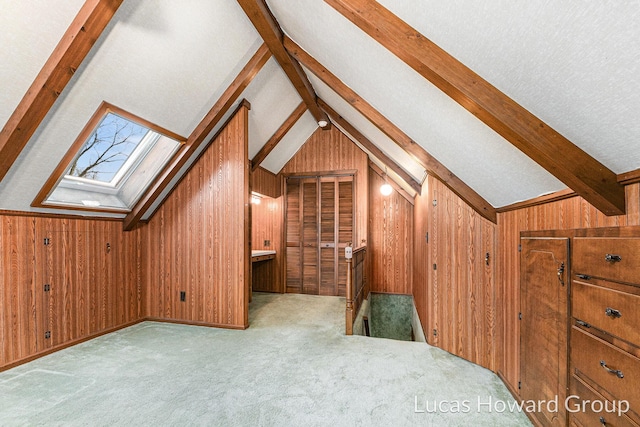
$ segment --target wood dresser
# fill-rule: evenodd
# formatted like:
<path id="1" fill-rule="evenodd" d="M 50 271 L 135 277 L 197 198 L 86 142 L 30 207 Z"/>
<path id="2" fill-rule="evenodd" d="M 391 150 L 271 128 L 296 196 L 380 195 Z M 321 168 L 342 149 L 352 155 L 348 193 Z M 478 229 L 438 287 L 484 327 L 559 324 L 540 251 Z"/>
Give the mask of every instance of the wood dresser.
<path id="1" fill-rule="evenodd" d="M 600 234 L 595 230 L 579 230 L 573 239 L 572 258 L 570 356 L 570 396 L 580 396 L 571 400 L 568 404 L 581 410 L 569 414 L 569 425 L 600 426 L 640 426 L 640 238 L 636 232 L 634 236 L 624 236 L 624 229 L 618 229 L 617 233 L 622 235 L 613 237 L 603 230 Z M 606 412 L 615 408 L 615 412 Z"/>
<path id="2" fill-rule="evenodd" d="M 521 245 L 520 382 L 516 397 L 525 402 L 558 398 L 558 408 L 550 411 L 541 410 L 528 414 L 534 424 L 545 426 L 640 426 L 640 227 L 607 228 L 521 232 Z"/>

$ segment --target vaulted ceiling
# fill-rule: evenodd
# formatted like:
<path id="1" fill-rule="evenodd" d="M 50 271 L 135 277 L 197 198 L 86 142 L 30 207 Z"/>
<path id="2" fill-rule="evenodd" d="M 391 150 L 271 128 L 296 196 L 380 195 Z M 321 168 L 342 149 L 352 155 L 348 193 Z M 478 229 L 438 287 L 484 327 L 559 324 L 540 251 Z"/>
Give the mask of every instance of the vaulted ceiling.
<path id="1" fill-rule="evenodd" d="M 404 0 L 237 0 L 191 0 L 187 2 L 152 0 L 97 0 L 19 1 L 0 0 L 0 196 L 0 210 L 49 211 L 30 204 L 102 101 L 106 101 L 186 138 L 187 148 L 125 221 L 130 224 L 150 216 L 210 138 L 218 131 L 243 98 L 250 102 L 249 155 L 257 165 L 277 174 L 324 119 L 347 134 L 408 191 L 416 192 L 428 172 L 437 176 L 487 218 L 495 219 L 495 209 L 569 187 L 607 214 L 624 211 L 624 189 L 617 181 L 640 168 L 640 65 L 640 5 L 636 2 L 532 1 L 525 3 L 498 0 L 489 2 Z"/>

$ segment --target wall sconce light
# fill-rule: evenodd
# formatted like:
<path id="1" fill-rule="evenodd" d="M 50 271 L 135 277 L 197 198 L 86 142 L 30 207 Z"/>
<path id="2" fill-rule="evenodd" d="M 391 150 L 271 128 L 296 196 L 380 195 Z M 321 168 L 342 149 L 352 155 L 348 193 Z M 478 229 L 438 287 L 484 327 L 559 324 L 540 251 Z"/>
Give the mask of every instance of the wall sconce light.
<path id="1" fill-rule="evenodd" d="M 261 197 L 255 193 L 252 193 L 251 198 L 251 203 L 256 205 L 261 203 Z"/>
<path id="2" fill-rule="evenodd" d="M 387 169 L 385 165 L 385 170 L 384 175 L 383 177 L 385 181 L 383 185 L 380 187 L 380 191 L 383 196 L 389 196 L 393 192 L 393 188 L 392 187 L 387 181 Z"/>
<path id="3" fill-rule="evenodd" d="M 326 127 L 328 124 L 328 122 L 324 120 L 320 120 L 319 122 L 318 120 L 318 125 L 322 128 Z"/>

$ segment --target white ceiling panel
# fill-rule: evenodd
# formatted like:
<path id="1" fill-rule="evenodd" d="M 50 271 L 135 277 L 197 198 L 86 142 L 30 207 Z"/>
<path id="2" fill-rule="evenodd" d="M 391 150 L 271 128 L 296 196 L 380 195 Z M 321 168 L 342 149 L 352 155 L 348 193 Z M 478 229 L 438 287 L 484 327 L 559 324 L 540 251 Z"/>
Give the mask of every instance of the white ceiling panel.
<path id="1" fill-rule="evenodd" d="M 272 172 L 277 174 L 297 152 L 314 132 L 318 129 L 318 125 L 311 113 L 307 111 L 296 123 L 281 140 L 261 164 L 262 167 Z"/>
<path id="2" fill-rule="evenodd" d="M 0 185 L 0 209 L 32 210 L 29 204 L 100 104 L 104 100 L 185 137 L 189 135 L 263 42 L 236 2 L 200 0 L 179 3 L 167 0 L 145 0 L 124 2 L 99 40 Z"/>
<path id="3" fill-rule="evenodd" d="M 340 126 L 334 123 L 337 129 L 338 129 L 343 133 L 355 144 L 368 155 L 370 161 L 376 164 L 380 169 L 384 171 L 389 179 L 393 181 L 397 184 L 413 197 L 417 194 L 416 190 L 415 190 L 405 181 L 397 174 L 393 170 L 388 168 L 386 164 L 374 155 L 366 148 L 359 143 L 356 138 Z"/>
<path id="4" fill-rule="evenodd" d="M 631 0 L 594 2 L 534 0 L 524 3 L 501 0 L 486 2 L 415 0 L 378 0 L 390 10 L 616 173 L 640 169 L 640 72 L 640 3 Z M 236 1 L 219 0 L 124 0 L 123 4 L 0 185 L 0 209 L 33 211 L 29 204 L 103 100 L 187 138 L 263 42 Z M 269 6 L 285 33 L 496 208 L 567 187 L 321 0 L 267 0 Z M 0 0 L 0 123 L 3 127 L 79 10 L 84 0 L 18 1 Z M 270 59 L 242 95 L 251 103 L 249 130 L 249 158 L 253 157 L 300 103 L 301 99 L 274 59 Z M 419 182 L 424 178 L 424 168 L 314 75 L 307 73 L 318 95 Z M 317 123 L 307 111 L 261 165 L 276 174 L 317 128 Z"/>
<path id="5" fill-rule="evenodd" d="M 284 29 L 297 43 L 423 147 L 494 206 L 501 206 L 566 187 L 450 98 L 435 87 L 325 3 L 312 0 L 301 0 L 292 5 L 284 0 L 274 0 L 269 2 Z"/>
<path id="6" fill-rule="evenodd" d="M 382 151 L 391 158 L 407 172 L 417 181 L 421 183 L 425 177 L 425 170 L 414 158 L 401 148 L 354 108 L 340 97 L 337 93 L 312 74 L 308 73 L 310 79 L 316 89 L 318 95 L 334 109 L 339 114 Z"/>
<path id="7" fill-rule="evenodd" d="M 415 0 L 379 0 L 383 5 L 559 132 L 618 174 L 640 168 L 640 123 L 637 119 L 640 102 L 640 3 L 636 1 L 615 1 L 587 2 L 576 0 L 558 2 L 545 0 L 536 0 L 523 3 L 504 0 L 486 2 Z"/>
<path id="8" fill-rule="evenodd" d="M 250 100 L 251 108 L 249 115 L 249 159 L 253 158 L 264 145 L 286 120 L 301 102 L 301 98 L 273 56 L 265 65 L 261 71 L 243 93 L 242 97 Z"/>
<path id="9" fill-rule="evenodd" d="M 4 127 L 7 121 L 21 100 L 84 3 L 84 0 L 59 0 L 55 1 L 27 0 L 0 0 L 0 128 Z"/>

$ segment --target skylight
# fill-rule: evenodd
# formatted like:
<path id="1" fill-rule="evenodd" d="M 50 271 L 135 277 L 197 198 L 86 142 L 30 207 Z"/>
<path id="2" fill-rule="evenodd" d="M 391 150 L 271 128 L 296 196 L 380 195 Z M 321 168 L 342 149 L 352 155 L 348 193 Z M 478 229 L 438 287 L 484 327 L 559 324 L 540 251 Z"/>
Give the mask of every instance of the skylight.
<path id="1" fill-rule="evenodd" d="M 153 180 L 171 159 L 184 141 L 184 139 L 107 103 L 103 103 L 87 125 L 34 202 L 33 206 L 60 207 L 74 209 L 129 212 Z"/>
<path id="2" fill-rule="evenodd" d="M 121 178 L 132 165 L 134 158 L 140 156 L 141 142 L 150 133 L 147 143 L 152 138 L 157 140 L 158 134 L 132 121 L 109 112 L 103 118 L 82 147 L 81 151 L 71 165 L 67 173 L 67 177 L 75 177 L 102 182 L 115 186 L 117 178 Z M 131 155 L 136 152 L 136 156 Z"/>

